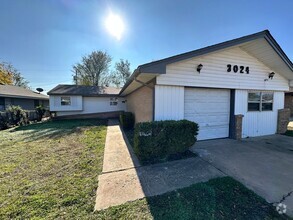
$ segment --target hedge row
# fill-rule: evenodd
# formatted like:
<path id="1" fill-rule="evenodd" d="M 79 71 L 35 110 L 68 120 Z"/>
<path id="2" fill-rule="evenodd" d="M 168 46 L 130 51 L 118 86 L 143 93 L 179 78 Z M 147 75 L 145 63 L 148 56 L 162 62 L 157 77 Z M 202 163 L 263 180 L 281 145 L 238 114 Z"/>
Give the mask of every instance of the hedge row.
<path id="1" fill-rule="evenodd" d="M 196 137 L 198 133 L 198 126 L 196 123 L 186 120 L 175 121 L 173 120 L 166 120 L 168 121 L 163 121 L 145 122 L 136 124 L 135 128 L 134 141 L 134 150 L 139 159 L 143 162 L 149 161 L 153 161 L 163 159 L 173 154 L 182 153 L 187 151 L 196 141 Z"/>
<path id="2" fill-rule="evenodd" d="M 30 121 L 35 121 L 33 120 L 41 121 L 41 120 L 44 115 L 46 111 L 42 106 L 38 106 L 35 111 L 27 111 L 23 110 L 20 106 L 9 106 L 5 111 L 0 113 L 0 130 L 6 129 L 15 126 L 22 125 L 26 125 L 30 123 Z"/>
<path id="3" fill-rule="evenodd" d="M 120 115 L 119 120 L 120 118 L 120 123 L 123 128 L 127 130 L 132 129 L 133 129 L 135 121 L 134 115 L 130 112 L 122 112 Z"/>

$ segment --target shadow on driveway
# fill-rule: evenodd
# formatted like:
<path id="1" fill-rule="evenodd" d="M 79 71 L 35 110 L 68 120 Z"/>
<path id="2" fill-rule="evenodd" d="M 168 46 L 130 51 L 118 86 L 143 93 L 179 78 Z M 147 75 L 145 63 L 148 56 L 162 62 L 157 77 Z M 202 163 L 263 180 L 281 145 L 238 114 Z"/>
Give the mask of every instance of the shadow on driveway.
<path id="1" fill-rule="evenodd" d="M 198 153 L 200 157 L 225 173 L 239 181 L 265 199 L 269 202 L 277 202 L 281 200 L 283 196 L 293 190 L 293 138 L 282 135 L 272 135 L 268 136 L 244 139 L 240 141 L 228 139 L 211 140 L 198 142 L 192 147 L 192 151 Z M 293 216 L 293 196 L 286 198 L 285 203 L 287 206 L 288 215 Z"/>

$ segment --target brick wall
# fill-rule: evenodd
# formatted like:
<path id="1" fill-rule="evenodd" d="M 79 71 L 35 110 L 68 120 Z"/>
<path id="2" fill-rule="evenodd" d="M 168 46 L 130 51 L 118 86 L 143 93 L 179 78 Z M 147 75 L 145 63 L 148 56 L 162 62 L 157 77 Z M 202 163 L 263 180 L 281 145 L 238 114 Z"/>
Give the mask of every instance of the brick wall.
<path id="1" fill-rule="evenodd" d="M 289 108 L 291 113 L 291 116 L 293 116 L 293 93 L 289 93 L 285 95 L 285 108 Z"/>
<path id="2" fill-rule="evenodd" d="M 126 103 L 126 107 L 127 111 L 134 113 L 135 117 L 135 121 L 136 123 L 141 122 L 152 121 L 153 119 L 153 93 L 154 89 L 144 86 L 139 89 L 135 91 L 127 96 L 126 97 L 127 102 Z M 149 84 L 149 86 L 153 87 L 153 84 Z"/>

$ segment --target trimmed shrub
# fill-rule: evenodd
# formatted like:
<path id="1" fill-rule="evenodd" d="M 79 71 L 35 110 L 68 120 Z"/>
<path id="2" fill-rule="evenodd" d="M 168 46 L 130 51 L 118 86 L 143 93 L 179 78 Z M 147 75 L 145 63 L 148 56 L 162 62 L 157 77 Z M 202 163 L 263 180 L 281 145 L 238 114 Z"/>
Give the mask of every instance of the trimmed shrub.
<path id="1" fill-rule="evenodd" d="M 41 121 L 46 111 L 46 109 L 41 105 L 40 105 L 36 107 L 36 112 L 38 116 L 37 120 L 40 121 Z"/>
<path id="2" fill-rule="evenodd" d="M 196 137 L 198 133 L 198 126 L 196 123 L 186 120 L 181 120 L 177 121 L 171 120 L 163 121 L 145 122 L 136 124 L 135 128 L 134 141 L 134 150 L 139 159 L 143 162 L 148 161 L 154 161 L 166 158 L 171 155 L 174 154 L 186 152 L 196 141 Z"/>
<path id="3" fill-rule="evenodd" d="M 0 116 L 0 130 L 3 130 L 9 128 L 9 122 L 6 111 L 5 113 L 1 113 Z"/>
<path id="4" fill-rule="evenodd" d="M 134 120 L 134 115 L 130 112 L 122 112 L 120 115 L 119 120 L 120 118 L 120 123 L 123 128 L 128 130 L 133 128 L 134 126 L 135 118 Z"/>
<path id="5" fill-rule="evenodd" d="M 6 111 L 6 112 L 8 116 L 8 120 L 10 125 L 14 126 L 15 125 L 25 125 L 29 123 L 26 112 L 19 106 L 9 106 Z"/>

